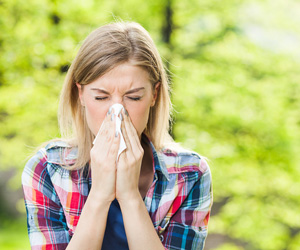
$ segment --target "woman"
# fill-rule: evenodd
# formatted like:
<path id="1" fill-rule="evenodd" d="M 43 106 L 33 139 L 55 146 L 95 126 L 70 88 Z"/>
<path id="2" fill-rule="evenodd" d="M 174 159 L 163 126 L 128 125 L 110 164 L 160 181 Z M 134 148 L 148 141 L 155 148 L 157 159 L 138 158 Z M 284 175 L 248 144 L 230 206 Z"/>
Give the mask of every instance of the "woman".
<path id="1" fill-rule="evenodd" d="M 136 23 L 120 23 L 107 24 L 95 30 L 86 38 L 70 68 L 66 77 L 60 100 L 60 127 L 64 139 L 52 141 L 42 148 L 26 164 L 22 177 L 27 213 L 29 237 L 32 249 L 186 249 L 202 249 L 207 235 L 207 227 L 212 201 L 210 170 L 204 159 L 194 152 L 183 150 L 173 142 L 168 133 L 171 106 L 168 91 L 168 82 L 162 61 L 152 40 L 146 30 Z M 121 104 L 121 112 L 118 116 L 112 107 L 116 103 Z M 125 143 L 126 149 L 118 155 L 118 151 L 122 138 Z M 121 120 L 121 133 L 116 132 L 116 119 Z"/>

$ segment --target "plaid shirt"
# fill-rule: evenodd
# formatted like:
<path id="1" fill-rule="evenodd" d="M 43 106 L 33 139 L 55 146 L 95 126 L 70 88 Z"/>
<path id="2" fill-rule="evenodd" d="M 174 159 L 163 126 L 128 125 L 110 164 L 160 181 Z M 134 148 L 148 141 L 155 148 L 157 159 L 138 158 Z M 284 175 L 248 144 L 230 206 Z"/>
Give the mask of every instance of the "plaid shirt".
<path id="1" fill-rule="evenodd" d="M 211 175 L 209 167 L 204 159 L 195 153 L 187 151 L 177 152 L 166 148 L 157 152 L 150 141 L 153 154 L 154 165 L 154 180 L 145 198 L 144 202 L 155 229 L 166 249 L 203 249 L 207 233 L 207 228 L 212 202 L 212 192 Z M 71 148 L 64 142 L 58 141 L 49 143 L 46 147 L 39 150 L 36 155 L 31 158 L 26 165 L 22 175 L 22 179 L 27 215 L 28 233 L 32 249 L 65 249 L 72 237 L 91 187 L 91 176 L 86 170 L 82 176 L 80 171 L 69 171 L 61 166 L 71 164 L 76 160 L 77 148 Z"/>

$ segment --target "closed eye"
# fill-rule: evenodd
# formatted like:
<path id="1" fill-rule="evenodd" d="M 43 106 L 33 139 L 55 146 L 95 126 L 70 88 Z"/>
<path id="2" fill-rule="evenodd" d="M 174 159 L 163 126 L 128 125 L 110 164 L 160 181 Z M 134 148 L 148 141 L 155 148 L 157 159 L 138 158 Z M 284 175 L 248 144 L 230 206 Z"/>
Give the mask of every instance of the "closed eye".
<path id="1" fill-rule="evenodd" d="M 101 100 L 99 101 L 107 99 L 107 97 L 95 97 L 95 100 Z"/>
<path id="2" fill-rule="evenodd" d="M 140 97 L 126 97 L 129 99 L 134 101 L 138 101 L 142 98 Z"/>

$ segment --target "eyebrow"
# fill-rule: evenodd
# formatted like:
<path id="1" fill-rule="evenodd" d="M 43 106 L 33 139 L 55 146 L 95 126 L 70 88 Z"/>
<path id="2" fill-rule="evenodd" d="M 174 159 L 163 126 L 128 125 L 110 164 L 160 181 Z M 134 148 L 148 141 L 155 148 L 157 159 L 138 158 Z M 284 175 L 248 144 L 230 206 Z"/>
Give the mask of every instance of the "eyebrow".
<path id="1" fill-rule="evenodd" d="M 132 89 L 126 92 L 125 94 L 129 94 L 138 92 L 142 90 L 146 90 L 145 89 L 144 87 L 142 87 L 138 88 Z M 100 88 L 92 88 L 91 90 L 100 92 L 105 94 L 109 94 L 110 93 L 105 90 Z"/>

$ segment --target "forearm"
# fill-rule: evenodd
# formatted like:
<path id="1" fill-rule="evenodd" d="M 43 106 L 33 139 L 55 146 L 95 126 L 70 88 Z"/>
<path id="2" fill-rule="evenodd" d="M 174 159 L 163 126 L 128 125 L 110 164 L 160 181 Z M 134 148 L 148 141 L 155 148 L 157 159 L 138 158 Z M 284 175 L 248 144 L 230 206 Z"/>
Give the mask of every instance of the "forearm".
<path id="1" fill-rule="evenodd" d="M 162 249 L 163 250 L 165 249 L 162 244 L 155 230 L 152 222 L 149 215 L 144 203 L 140 195 L 136 199 L 132 199 L 127 201 L 119 201 L 122 213 L 128 244 L 130 249 L 133 250 L 138 249 L 151 250 L 155 249 L 156 250 Z"/>
<path id="2" fill-rule="evenodd" d="M 101 249 L 105 230 L 106 226 L 107 217 L 110 205 L 110 203 L 104 202 L 98 202 L 90 196 L 89 196 L 84 206 L 74 234 L 67 248 L 68 250 L 79 249 Z"/>

